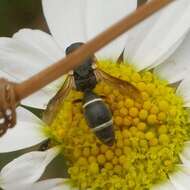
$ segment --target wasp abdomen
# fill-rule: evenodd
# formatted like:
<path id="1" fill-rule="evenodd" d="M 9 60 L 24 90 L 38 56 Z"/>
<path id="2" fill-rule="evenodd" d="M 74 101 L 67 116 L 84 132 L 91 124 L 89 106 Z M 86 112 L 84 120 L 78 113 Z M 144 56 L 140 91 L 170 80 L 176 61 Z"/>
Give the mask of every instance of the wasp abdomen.
<path id="1" fill-rule="evenodd" d="M 110 111 L 102 99 L 97 95 L 92 92 L 89 92 L 89 91 L 85 93 L 83 105 L 85 117 L 89 126 L 95 133 L 98 138 L 103 142 L 108 145 L 113 145 L 115 139 L 113 125 L 112 115 Z"/>

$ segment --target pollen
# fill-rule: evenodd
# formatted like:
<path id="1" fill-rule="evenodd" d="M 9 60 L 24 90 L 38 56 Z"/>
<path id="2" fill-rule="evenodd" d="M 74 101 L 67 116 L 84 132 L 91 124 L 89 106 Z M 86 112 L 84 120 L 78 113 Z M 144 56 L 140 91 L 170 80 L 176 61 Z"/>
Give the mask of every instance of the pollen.
<path id="1" fill-rule="evenodd" d="M 135 107 L 133 107 L 129 109 L 129 115 L 133 117 L 136 117 L 138 114 L 138 109 Z"/>
<path id="2" fill-rule="evenodd" d="M 58 111 L 50 126 L 45 127 L 45 131 L 51 141 L 51 145 L 62 145 L 63 154 L 68 167 L 68 172 L 71 184 L 81 190 L 92 189 L 90 190 L 105 189 L 110 190 L 133 189 L 137 190 L 150 189 L 157 183 L 164 182 L 169 174 L 176 171 L 176 167 L 180 162 L 179 155 L 183 148 L 185 142 L 190 140 L 190 128 L 188 120 L 188 112 L 183 105 L 183 99 L 175 94 L 175 90 L 165 81 L 163 81 L 149 71 L 144 71 L 138 72 L 130 65 L 126 63 L 117 64 L 111 61 L 99 61 L 98 68 L 117 78 L 128 82 L 139 90 L 140 100 L 130 96 L 127 86 L 125 91 L 120 88 L 119 82 L 112 86 L 110 82 L 103 80 L 96 85 L 94 92 L 101 96 L 112 113 L 115 133 L 115 143 L 111 147 L 104 144 L 100 141 L 88 126 L 81 103 L 74 100 L 83 99 L 83 93 L 72 90 L 61 104 Z"/>

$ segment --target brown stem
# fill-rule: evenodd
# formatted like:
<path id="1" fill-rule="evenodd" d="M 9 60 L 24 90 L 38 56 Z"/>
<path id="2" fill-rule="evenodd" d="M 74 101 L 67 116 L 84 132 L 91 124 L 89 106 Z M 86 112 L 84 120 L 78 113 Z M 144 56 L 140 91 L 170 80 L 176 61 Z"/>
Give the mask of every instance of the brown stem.
<path id="1" fill-rule="evenodd" d="M 25 81 L 19 84 L 15 85 L 15 90 L 17 101 L 19 101 L 24 98 L 39 90 L 40 89 L 69 71 L 73 69 L 89 56 L 91 55 L 122 34 L 149 16 L 175 0 L 153 0 L 141 6 L 134 12 L 128 16 L 127 16 L 109 28 L 103 32 L 74 52 L 65 58 L 61 60 Z"/>

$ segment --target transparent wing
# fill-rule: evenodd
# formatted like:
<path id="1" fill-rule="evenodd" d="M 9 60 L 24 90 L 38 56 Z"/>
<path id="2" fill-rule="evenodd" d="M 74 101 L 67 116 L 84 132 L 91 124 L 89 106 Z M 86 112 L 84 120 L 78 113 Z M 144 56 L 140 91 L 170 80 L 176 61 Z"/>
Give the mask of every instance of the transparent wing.
<path id="1" fill-rule="evenodd" d="M 110 75 L 107 73 L 99 69 L 96 69 L 95 72 L 96 76 L 98 80 L 102 80 L 108 83 L 114 87 L 118 88 L 122 93 L 124 93 L 130 97 L 134 99 L 139 99 L 140 97 L 140 93 L 139 91 L 135 86 L 128 82 L 121 79 L 119 79 Z"/>
<path id="2" fill-rule="evenodd" d="M 74 86 L 74 80 L 73 76 L 68 76 L 63 85 L 59 91 L 57 93 L 49 102 L 47 106 L 47 108 L 44 113 L 43 116 L 43 121 L 47 124 L 51 124 L 52 121 L 54 117 L 57 112 L 62 101 L 66 98 L 70 91 Z"/>

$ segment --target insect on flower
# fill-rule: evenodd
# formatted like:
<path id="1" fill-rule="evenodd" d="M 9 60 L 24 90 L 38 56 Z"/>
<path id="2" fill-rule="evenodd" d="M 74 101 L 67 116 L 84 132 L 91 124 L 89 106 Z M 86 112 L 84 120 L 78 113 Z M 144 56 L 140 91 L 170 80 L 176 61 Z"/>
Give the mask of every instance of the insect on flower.
<path id="1" fill-rule="evenodd" d="M 65 83 L 52 100 L 48 103 L 48 108 L 44 115 L 44 119 L 47 123 L 51 123 L 52 119 L 54 118 L 54 114 L 58 108 L 60 104 L 68 94 L 72 88 L 73 88 L 84 93 L 83 102 L 84 116 L 87 121 L 88 125 L 96 135 L 99 139 L 101 141 L 105 144 L 110 146 L 113 145 L 115 138 L 113 123 L 112 114 L 110 110 L 106 105 L 101 97 L 94 93 L 93 90 L 98 82 L 99 81 L 103 80 L 111 85 L 113 85 L 118 88 L 124 93 L 125 93 L 132 98 L 138 98 L 140 93 L 137 88 L 130 83 L 116 78 L 97 68 L 96 65 L 96 59 L 94 55 L 85 60 L 83 64 L 75 69 L 74 71 L 70 72 L 67 78 Z M 78 48 L 84 44 L 79 42 L 71 44 L 66 50 L 67 55 L 71 53 Z M 76 100 L 75 103 L 79 100 Z"/>
<path id="2" fill-rule="evenodd" d="M 167 189 L 184 190 L 188 189 L 190 165 L 190 131 L 189 116 L 190 98 L 189 55 L 190 39 L 189 32 L 190 4 L 189 0 L 175 1 L 161 11 L 134 28 L 123 36 L 96 54 L 97 60 L 92 54 L 91 64 L 85 72 L 92 72 L 96 78 L 95 88 L 90 91 L 101 98 L 112 112 L 114 126 L 115 140 L 113 146 L 106 146 L 95 136 L 85 119 L 83 106 L 85 96 L 83 91 L 77 91 L 75 76 L 76 70 L 44 88 L 37 94 L 23 100 L 22 104 L 40 109 L 46 109 L 47 104 L 61 86 L 63 90 L 55 100 L 50 101 L 47 111 L 44 116 L 45 121 L 39 119 L 22 107 L 17 107 L 17 125 L 0 138 L 0 153 L 4 153 L 24 149 L 45 142 L 38 151 L 33 151 L 20 156 L 4 166 L 0 172 L 0 187 L 4 189 L 34 190 L 51 189 L 60 189 L 95 190 L 99 189 L 114 190 L 162 190 Z M 65 50 L 72 42 L 88 41 L 112 23 L 136 8 L 136 0 L 100 1 L 85 1 L 43 0 L 43 8 L 52 35 L 37 30 L 25 29 L 18 32 L 11 38 L 0 38 L 1 60 L 0 74 L 11 81 L 17 82 L 24 80 L 37 72 L 62 58 Z M 135 86 L 139 91 L 142 98 L 138 102 L 134 92 L 131 96 L 128 88 L 124 89 L 121 84 L 123 80 Z M 53 178 L 45 181 L 42 175 L 46 169 Z M 50 162 L 59 155 L 61 156 L 53 163 L 54 167 L 48 167 Z M 123 51 L 121 64 L 116 61 Z M 118 82 L 112 82 L 111 76 L 116 77 Z M 110 77 L 105 79 L 104 71 Z M 10 76 L 14 77 L 19 80 L 13 80 Z M 66 77 L 67 82 L 63 85 Z M 173 83 L 177 84 L 174 89 Z"/>

